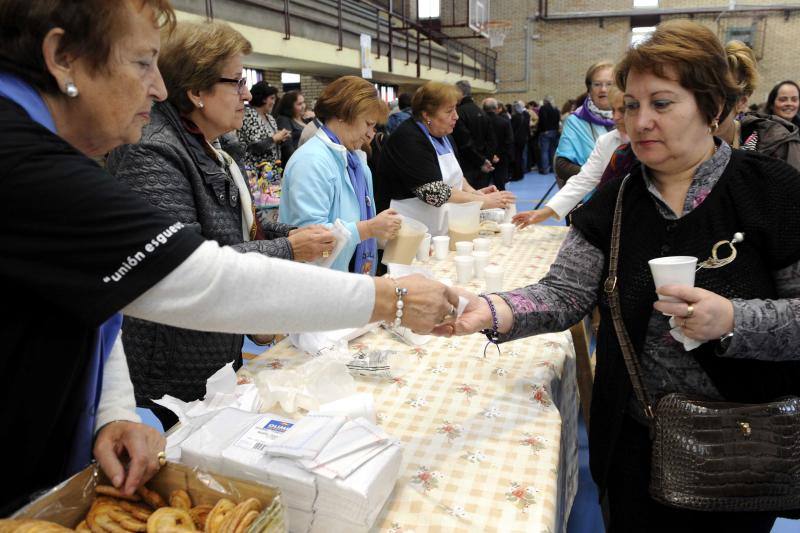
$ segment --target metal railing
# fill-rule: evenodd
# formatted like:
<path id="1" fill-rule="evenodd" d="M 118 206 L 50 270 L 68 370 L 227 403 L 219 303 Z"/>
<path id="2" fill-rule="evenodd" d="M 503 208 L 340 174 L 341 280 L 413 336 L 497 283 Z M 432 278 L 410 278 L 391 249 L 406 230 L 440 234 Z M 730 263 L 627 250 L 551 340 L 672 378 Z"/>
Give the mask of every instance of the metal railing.
<path id="1" fill-rule="evenodd" d="M 359 35 L 363 33 L 371 35 L 375 59 L 388 58 L 388 72 L 394 72 L 397 61 L 404 61 L 405 65 L 416 64 L 416 78 L 422 78 L 422 69 L 440 68 L 450 73 L 494 83 L 496 78 L 497 52 L 487 47 L 481 48 L 467 44 L 460 40 L 425 26 L 410 17 L 405 8 L 407 0 L 401 0 L 402 10 L 388 9 L 369 0 L 229 0 L 234 3 L 258 7 L 280 15 L 283 20 L 284 39 L 289 40 L 293 37 L 292 22 L 301 20 L 307 23 L 319 25 L 326 29 L 335 31 L 337 48 L 341 50 L 350 42 L 357 49 Z M 207 12 L 213 13 L 214 0 L 206 0 Z"/>

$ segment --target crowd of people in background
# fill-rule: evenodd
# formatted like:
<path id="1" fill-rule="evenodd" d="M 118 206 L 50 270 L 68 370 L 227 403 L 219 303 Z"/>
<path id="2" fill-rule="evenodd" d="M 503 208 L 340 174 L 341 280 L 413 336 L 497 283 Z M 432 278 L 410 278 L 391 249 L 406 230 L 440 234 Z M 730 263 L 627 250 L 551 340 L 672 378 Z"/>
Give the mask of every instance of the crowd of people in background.
<path id="1" fill-rule="evenodd" d="M 719 400 L 737 400 L 756 369 L 771 379 L 763 394 L 797 394 L 797 375 L 785 366 L 800 338 L 795 315 L 799 298 L 800 86 L 789 79 L 774 85 L 760 113 L 748 112 L 760 78 L 752 51 L 738 41 L 723 45 L 710 29 L 683 20 L 661 24 L 648 42 L 627 51 L 618 63 L 599 61 L 585 71 L 583 95 L 559 108 L 551 95 L 530 102 L 477 98 L 469 82 L 427 82 L 388 106 L 370 81 L 346 75 L 331 82 L 311 105 L 300 91 L 281 92 L 263 80 L 248 88 L 242 71 L 252 43 L 231 26 L 218 22 L 179 22 L 165 0 L 127 1 L 100 11 L 85 3 L 53 1 L 32 14 L 24 0 L 8 0 L 0 10 L 0 55 L 0 115 L 8 133 L 0 142 L 4 172 L 2 286 L 14 314 L 0 329 L 5 347 L 19 356 L 2 361 L 3 419 L 30 438 L 11 442 L 0 467 L 21 482 L 0 488 L 0 509 L 17 509 L 31 492 L 51 486 L 88 463 L 93 453 L 114 484 L 128 494 L 155 472 L 164 439 L 140 423 L 134 405 L 151 408 L 168 428 L 176 419 L 150 401 L 167 393 L 188 401 L 202 397 L 206 379 L 229 360 L 239 367 L 244 334 L 264 343 L 275 333 L 328 330 L 396 319 L 418 332 L 448 335 L 491 331 L 499 342 L 570 327 L 598 304 L 602 318 L 593 409 L 592 472 L 602 492 L 610 498 L 610 520 L 622 531 L 667 526 L 677 531 L 694 525 L 767 532 L 776 513 L 678 513 L 648 497 L 649 437 L 625 373 L 607 302 L 599 297 L 609 266 L 611 216 L 626 182 L 620 281 L 629 288 L 622 312 L 648 370 L 648 386 L 658 393 L 688 392 Z M 513 220 L 520 227 L 573 214 L 572 226 L 549 274 L 532 286 L 482 297 L 416 275 L 395 280 L 379 277 L 380 242 L 396 237 L 406 216 L 423 222 L 433 235 L 447 233 L 442 205 L 478 202 L 483 209 L 512 207 L 517 199 L 506 187 L 532 170 L 555 174 L 561 191 L 541 210 L 519 213 Z M 716 227 L 761 237 L 747 241 L 733 267 L 705 280 L 705 289 L 681 287 L 661 291 L 677 301 L 656 303 L 645 261 L 668 252 L 706 257 Z M 256 210 L 248 183 L 248 169 L 265 165 L 284 169 L 278 222 Z M 716 363 L 684 358 L 681 344 L 665 341 L 674 327 L 705 343 L 700 351 Z M 54 357 L 40 332 L 42 308 L 58 316 L 50 331 L 66 355 Z M 37 374 L 41 393 L 31 400 L 25 378 Z M 457 321 L 454 312 L 460 295 L 470 303 Z M 748 359 L 754 366 L 727 367 L 732 359 Z M 327 269 L 301 263 L 322 263 L 336 250 Z M 79 44 L 87 40 L 103 45 L 88 49 Z"/>

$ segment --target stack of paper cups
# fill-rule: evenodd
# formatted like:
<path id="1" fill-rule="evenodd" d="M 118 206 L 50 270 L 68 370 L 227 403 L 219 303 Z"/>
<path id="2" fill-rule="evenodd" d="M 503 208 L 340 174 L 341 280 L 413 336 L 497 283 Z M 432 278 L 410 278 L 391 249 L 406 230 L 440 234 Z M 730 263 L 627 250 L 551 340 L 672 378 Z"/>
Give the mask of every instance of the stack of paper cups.
<path id="1" fill-rule="evenodd" d="M 469 255 L 463 256 L 456 256 L 455 259 L 457 274 L 457 279 L 459 284 L 464 284 L 468 283 L 473 279 L 474 267 L 475 258 Z"/>
<path id="2" fill-rule="evenodd" d="M 515 229 L 515 225 L 512 223 L 503 223 L 499 225 L 503 245 L 508 247 L 512 246 L 513 242 L 513 238 Z"/>
<path id="3" fill-rule="evenodd" d="M 434 257 L 438 260 L 442 260 L 446 259 L 449 251 L 450 236 L 436 236 L 432 238 L 434 253 Z"/>
<path id="4" fill-rule="evenodd" d="M 503 270 L 500 266 L 494 265 L 489 265 L 484 268 L 484 276 L 486 283 L 486 293 L 503 291 Z"/>
<path id="5" fill-rule="evenodd" d="M 472 254 L 474 258 L 474 271 L 475 277 L 480 278 L 480 279 L 484 278 L 484 268 L 488 265 L 491 253 L 487 251 L 476 251 Z"/>

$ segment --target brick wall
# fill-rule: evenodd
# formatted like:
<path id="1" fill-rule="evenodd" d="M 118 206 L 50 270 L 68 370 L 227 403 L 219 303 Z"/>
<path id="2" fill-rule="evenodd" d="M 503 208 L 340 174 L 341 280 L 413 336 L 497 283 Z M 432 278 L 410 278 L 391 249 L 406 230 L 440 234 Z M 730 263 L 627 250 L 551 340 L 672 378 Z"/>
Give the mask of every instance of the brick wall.
<path id="1" fill-rule="evenodd" d="M 491 4 L 491 18 L 512 20 L 512 28 L 498 54 L 498 98 L 503 101 L 539 99 L 548 94 L 553 95 L 559 105 L 584 91 L 583 79 L 588 66 L 601 59 L 618 60 L 624 53 L 630 40 L 631 21 L 629 17 L 548 21 L 534 20 L 538 9 L 539 0 L 494 0 Z M 783 79 L 800 80 L 800 64 L 796 43 L 800 30 L 800 12 L 793 12 L 786 18 L 783 12 L 763 12 L 754 14 L 694 15 L 678 15 L 662 16 L 662 20 L 673 18 L 690 18 L 709 27 L 724 41 L 730 28 L 755 26 L 759 41 L 756 45 L 762 81 L 753 99 L 757 103 L 763 102 L 772 86 Z M 548 0 L 549 15 L 586 11 L 632 10 L 633 0 Z M 727 7 L 729 0 L 661 0 L 660 8 Z M 531 35 L 527 84 L 525 80 L 525 25 Z M 466 19 L 466 1 L 456 1 L 455 21 Z M 746 6 L 775 4 L 769 0 L 747 0 Z M 443 2 L 443 20 L 449 20 L 451 2 Z M 800 0 L 785 0 L 782 4 L 800 6 Z M 447 30 L 452 34 L 465 34 L 465 29 Z M 486 45 L 486 41 L 469 41 L 474 44 Z"/>

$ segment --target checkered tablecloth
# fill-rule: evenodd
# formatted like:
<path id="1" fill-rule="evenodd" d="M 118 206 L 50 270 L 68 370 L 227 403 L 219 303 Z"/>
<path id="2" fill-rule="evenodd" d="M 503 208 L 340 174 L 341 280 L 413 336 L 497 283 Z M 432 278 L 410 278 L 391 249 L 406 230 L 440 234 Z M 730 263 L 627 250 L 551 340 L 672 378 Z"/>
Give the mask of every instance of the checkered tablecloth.
<path id="1" fill-rule="evenodd" d="M 358 378 L 357 391 L 373 393 L 379 423 L 388 433 L 404 443 L 404 464 L 392 495 L 375 524 L 374 531 L 402 532 L 513 531 L 536 533 L 564 531 L 577 486 L 577 399 L 574 349 L 568 332 L 543 335 L 500 345 L 500 355 L 491 345 L 484 356 L 485 338 L 479 335 L 450 339 L 435 338 L 420 348 L 402 343 L 381 328 L 349 343 L 351 352 L 380 348 L 394 350 L 415 361 L 404 374 L 378 381 Z M 505 290 L 535 282 L 545 274 L 567 232 L 564 227 L 536 227 L 517 232 L 512 248 L 502 247 L 499 236 L 492 239 L 493 263 L 503 266 Z M 306 358 L 285 340 L 253 361 L 259 367 L 290 368 Z M 447 260 L 422 263 L 441 278 L 456 279 L 453 251 Z M 483 282 L 475 281 L 465 286 L 477 292 L 484 290 Z"/>

